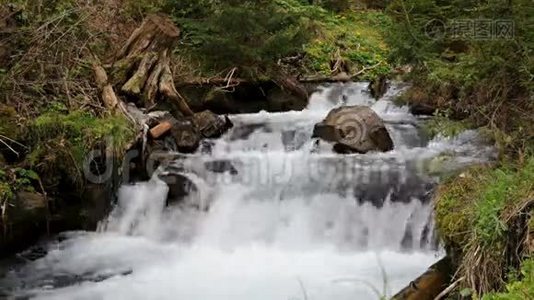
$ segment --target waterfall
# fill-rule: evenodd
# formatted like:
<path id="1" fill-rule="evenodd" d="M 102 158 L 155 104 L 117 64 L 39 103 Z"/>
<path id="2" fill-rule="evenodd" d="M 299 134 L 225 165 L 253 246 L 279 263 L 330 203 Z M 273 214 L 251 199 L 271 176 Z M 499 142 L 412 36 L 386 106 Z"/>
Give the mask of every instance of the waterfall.
<path id="1" fill-rule="evenodd" d="M 395 86 L 383 99 L 376 101 L 366 94 L 364 82 L 326 86 L 312 96 L 307 110 L 296 112 L 247 114 L 231 116 L 234 128 L 220 139 L 206 142 L 196 154 L 177 155 L 157 170 L 150 181 L 121 187 L 116 208 L 103 223 L 99 232 L 78 232 L 65 234 L 62 240 L 50 244 L 47 255 L 10 273 L 4 281 L 18 287 L 8 293 L 47 299 L 371 299 L 393 294 L 442 256 L 433 228 L 431 198 L 437 179 L 435 161 L 450 170 L 490 159 L 491 149 L 479 145 L 475 132 L 466 132 L 453 139 L 439 138 L 428 141 L 419 128 L 420 120 L 409 113 L 407 108 L 394 105 L 392 100 L 403 87 Z M 342 155 L 333 153 L 330 146 L 311 139 L 313 126 L 337 105 L 368 105 L 383 118 L 394 141 L 395 150 L 385 153 Z M 189 194 L 169 201 L 173 185 L 186 182 Z M 169 179 L 181 179 L 168 185 Z"/>

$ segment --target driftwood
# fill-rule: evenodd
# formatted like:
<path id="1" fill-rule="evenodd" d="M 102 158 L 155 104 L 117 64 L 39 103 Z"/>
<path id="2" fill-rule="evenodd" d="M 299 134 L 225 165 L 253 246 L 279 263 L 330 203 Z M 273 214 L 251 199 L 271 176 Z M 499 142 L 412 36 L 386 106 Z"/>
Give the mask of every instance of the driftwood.
<path id="1" fill-rule="evenodd" d="M 95 62 L 93 64 L 93 69 L 95 76 L 95 80 L 98 86 L 101 91 L 101 97 L 104 104 L 107 110 L 114 114 L 122 114 L 129 120 L 135 124 L 140 124 L 140 121 L 135 118 L 129 113 L 125 103 L 120 100 L 117 96 L 112 86 L 109 82 L 107 74 L 104 68 L 97 62 L 99 60 L 95 58 Z"/>
<path id="2" fill-rule="evenodd" d="M 168 121 L 164 121 L 150 129 L 150 135 L 153 139 L 157 139 L 163 135 L 171 130 L 173 126 L 172 122 Z"/>
<path id="3" fill-rule="evenodd" d="M 394 300 L 433 300 L 441 294 L 447 287 L 453 272 L 450 259 L 449 257 L 445 257 L 433 265 L 423 274 L 412 282 L 406 287 L 390 299 Z"/>
<path id="4" fill-rule="evenodd" d="M 141 26 L 134 31 L 124 46 L 119 52 L 114 63 L 114 73 L 118 76 L 117 80 L 122 83 L 121 92 L 125 94 L 136 98 L 142 100 L 145 107 L 152 107 L 156 102 L 157 97 L 161 95 L 176 104 L 181 113 L 186 116 L 192 116 L 193 114 L 186 101 L 177 91 L 173 79 L 173 74 L 170 67 L 170 55 L 173 46 L 180 36 L 180 31 L 168 16 L 160 14 L 154 14 L 147 17 L 143 22 Z M 129 78 L 125 78 L 127 74 L 133 74 Z"/>
<path id="5" fill-rule="evenodd" d="M 245 83 L 250 83 L 251 81 L 245 79 L 235 78 L 230 79 L 221 77 L 215 77 L 211 78 L 199 78 L 191 80 L 181 81 L 176 84 L 180 87 L 184 86 L 207 85 L 233 86 L 236 86 Z"/>
<path id="6" fill-rule="evenodd" d="M 377 64 L 367 67 L 365 67 L 353 74 L 348 74 L 345 72 L 341 72 L 335 75 L 328 76 L 320 75 L 311 76 L 303 77 L 298 78 L 298 81 L 302 83 L 310 83 L 333 82 L 347 82 L 357 80 L 359 76 L 379 66 L 383 62 L 378 62 Z"/>

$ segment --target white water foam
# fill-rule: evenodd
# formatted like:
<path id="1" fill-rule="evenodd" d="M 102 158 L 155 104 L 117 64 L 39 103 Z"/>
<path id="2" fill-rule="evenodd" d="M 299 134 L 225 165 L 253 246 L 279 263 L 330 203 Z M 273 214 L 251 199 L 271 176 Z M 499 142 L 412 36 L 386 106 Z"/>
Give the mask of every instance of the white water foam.
<path id="1" fill-rule="evenodd" d="M 466 164 L 488 159 L 487 151 L 471 142 L 475 138 L 468 133 L 455 139 L 439 139 L 428 143 L 420 136 L 416 119 L 406 109 L 392 105 L 392 94 L 377 102 L 361 91 L 366 84 L 345 84 L 324 89 L 312 96 L 309 107 L 301 112 L 265 113 L 232 116 L 235 128 L 211 146 L 207 154 L 196 154 L 175 162 L 171 169 L 181 170 L 197 186 L 198 194 L 166 208 L 167 186 L 155 176 L 151 181 L 122 187 L 119 194 L 119 203 L 100 233 L 81 232 L 68 234 L 66 240 L 52 245 L 46 256 L 13 272 L 6 282 L 17 287 L 10 290 L 11 294 L 46 299 L 280 299 L 286 300 L 309 299 L 373 299 L 394 294 L 441 257 L 432 235 L 431 209 L 428 199 L 433 178 L 413 166 L 444 153 Z M 312 125 L 320 120 L 334 107 L 342 104 L 370 106 L 387 121 L 396 146 L 392 152 L 342 156 L 333 153 L 329 147 L 317 148 L 311 138 Z M 205 162 L 226 161 L 235 171 L 214 173 L 205 167 Z M 189 202 L 203 202 L 197 206 L 184 205 Z"/>

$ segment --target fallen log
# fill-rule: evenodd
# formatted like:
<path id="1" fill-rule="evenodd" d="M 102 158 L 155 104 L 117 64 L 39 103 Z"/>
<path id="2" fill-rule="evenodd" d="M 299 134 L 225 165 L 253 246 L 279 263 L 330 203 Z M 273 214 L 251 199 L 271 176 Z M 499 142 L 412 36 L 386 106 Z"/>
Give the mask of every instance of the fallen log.
<path id="1" fill-rule="evenodd" d="M 450 257 L 445 257 L 433 265 L 423 274 L 412 282 L 406 287 L 390 299 L 395 300 L 433 300 L 441 294 L 446 289 L 451 278 L 453 271 L 451 265 Z"/>

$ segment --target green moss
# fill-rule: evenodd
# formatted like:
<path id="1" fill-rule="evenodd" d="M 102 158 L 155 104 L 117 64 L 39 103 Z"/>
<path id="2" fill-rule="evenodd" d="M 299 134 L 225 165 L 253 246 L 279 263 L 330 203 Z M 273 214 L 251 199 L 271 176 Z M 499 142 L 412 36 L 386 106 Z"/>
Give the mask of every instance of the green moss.
<path id="1" fill-rule="evenodd" d="M 436 215 L 436 223 L 439 233 L 449 245 L 461 246 L 465 244 L 469 238 L 470 227 L 474 210 L 474 206 L 477 196 L 481 173 L 486 169 L 482 167 L 477 167 L 463 173 L 459 177 L 447 179 L 439 188 L 436 197 L 436 205 L 435 209 Z"/>
<path id="2" fill-rule="evenodd" d="M 465 276 L 467 286 L 462 286 L 474 291 L 479 295 L 492 291 L 499 290 L 503 287 L 505 275 L 517 266 L 518 260 L 528 257 L 529 250 L 518 244 L 525 240 L 529 225 L 524 217 L 534 212 L 527 210 L 534 196 L 534 157 L 531 156 L 521 163 L 503 163 L 499 168 L 483 167 L 475 167 L 443 183 L 439 188 L 435 199 L 436 225 L 439 233 L 456 258 L 456 262 L 459 266 L 459 276 Z"/>
<path id="3" fill-rule="evenodd" d="M 530 158 L 523 166 L 519 167 L 508 165 L 493 169 L 477 167 L 463 173 L 459 176 L 443 183 L 439 189 L 436 198 L 436 221 L 439 232 L 446 240 L 462 246 L 467 242 L 478 243 L 483 249 L 494 250 L 502 249 L 507 229 L 503 214 L 507 209 L 512 208 L 534 196 L 534 158 Z"/>
<path id="4" fill-rule="evenodd" d="M 352 73 L 355 73 L 364 68 L 374 67 L 364 74 L 363 79 L 369 79 L 381 75 L 389 73 L 391 69 L 386 60 L 388 53 L 388 48 L 383 38 L 384 33 L 390 25 L 390 20 L 384 13 L 377 11 L 359 11 L 349 12 L 340 15 L 324 11 L 320 11 L 319 16 L 315 21 L 318 29 L 318 33 L 315 39 L 303 47 L 307 55 L 305 63 L 305 67 L 311 71 L 325 75 L 330 75 L 331 71 L 331 62 L 339 58 L 348 63 Z"/>
<path id="5" fill-rule="evenodd" d="M 18 137 L 20 133 L 20 128 L 17 123 L 17 114 L 14 108 L 8 106 L 0 105 L 0 134 L 8 137 L 14 139 Z"/>
<path id="6" fill-rule="evenodd" d="M 67 170 L 70 176 L 80 176 L 80 170 L 85 157 L 97 143 L 106 143 L 106 147 L 111 147 L 116 154 L 120 154 L 132 139 L 134 133 L 129 123 L 121 116 L 108 116 L 101 118 L 96 117 L 88 112 L 79 110 L 66 114 L 54 111 L 42 114 L 29 125 L 29 133 L 28 137 L 32 150 L 29 156 L 30 165 L 36 166 L 46 163 L 51 167 L 61 165 L 60 169 Z"/>
<path id="7" fill-rule="evenodd" d="M 521 272 L 521 279 L 516 279 L 511 281 L 507 283 L 506 288 L 506 292 L 500 293 L 491 293 L 486 295 L 481 299 L 486 300 L 519 300 L 530 299 L 534 298 L 534 258 L 523 261 Z"/>

